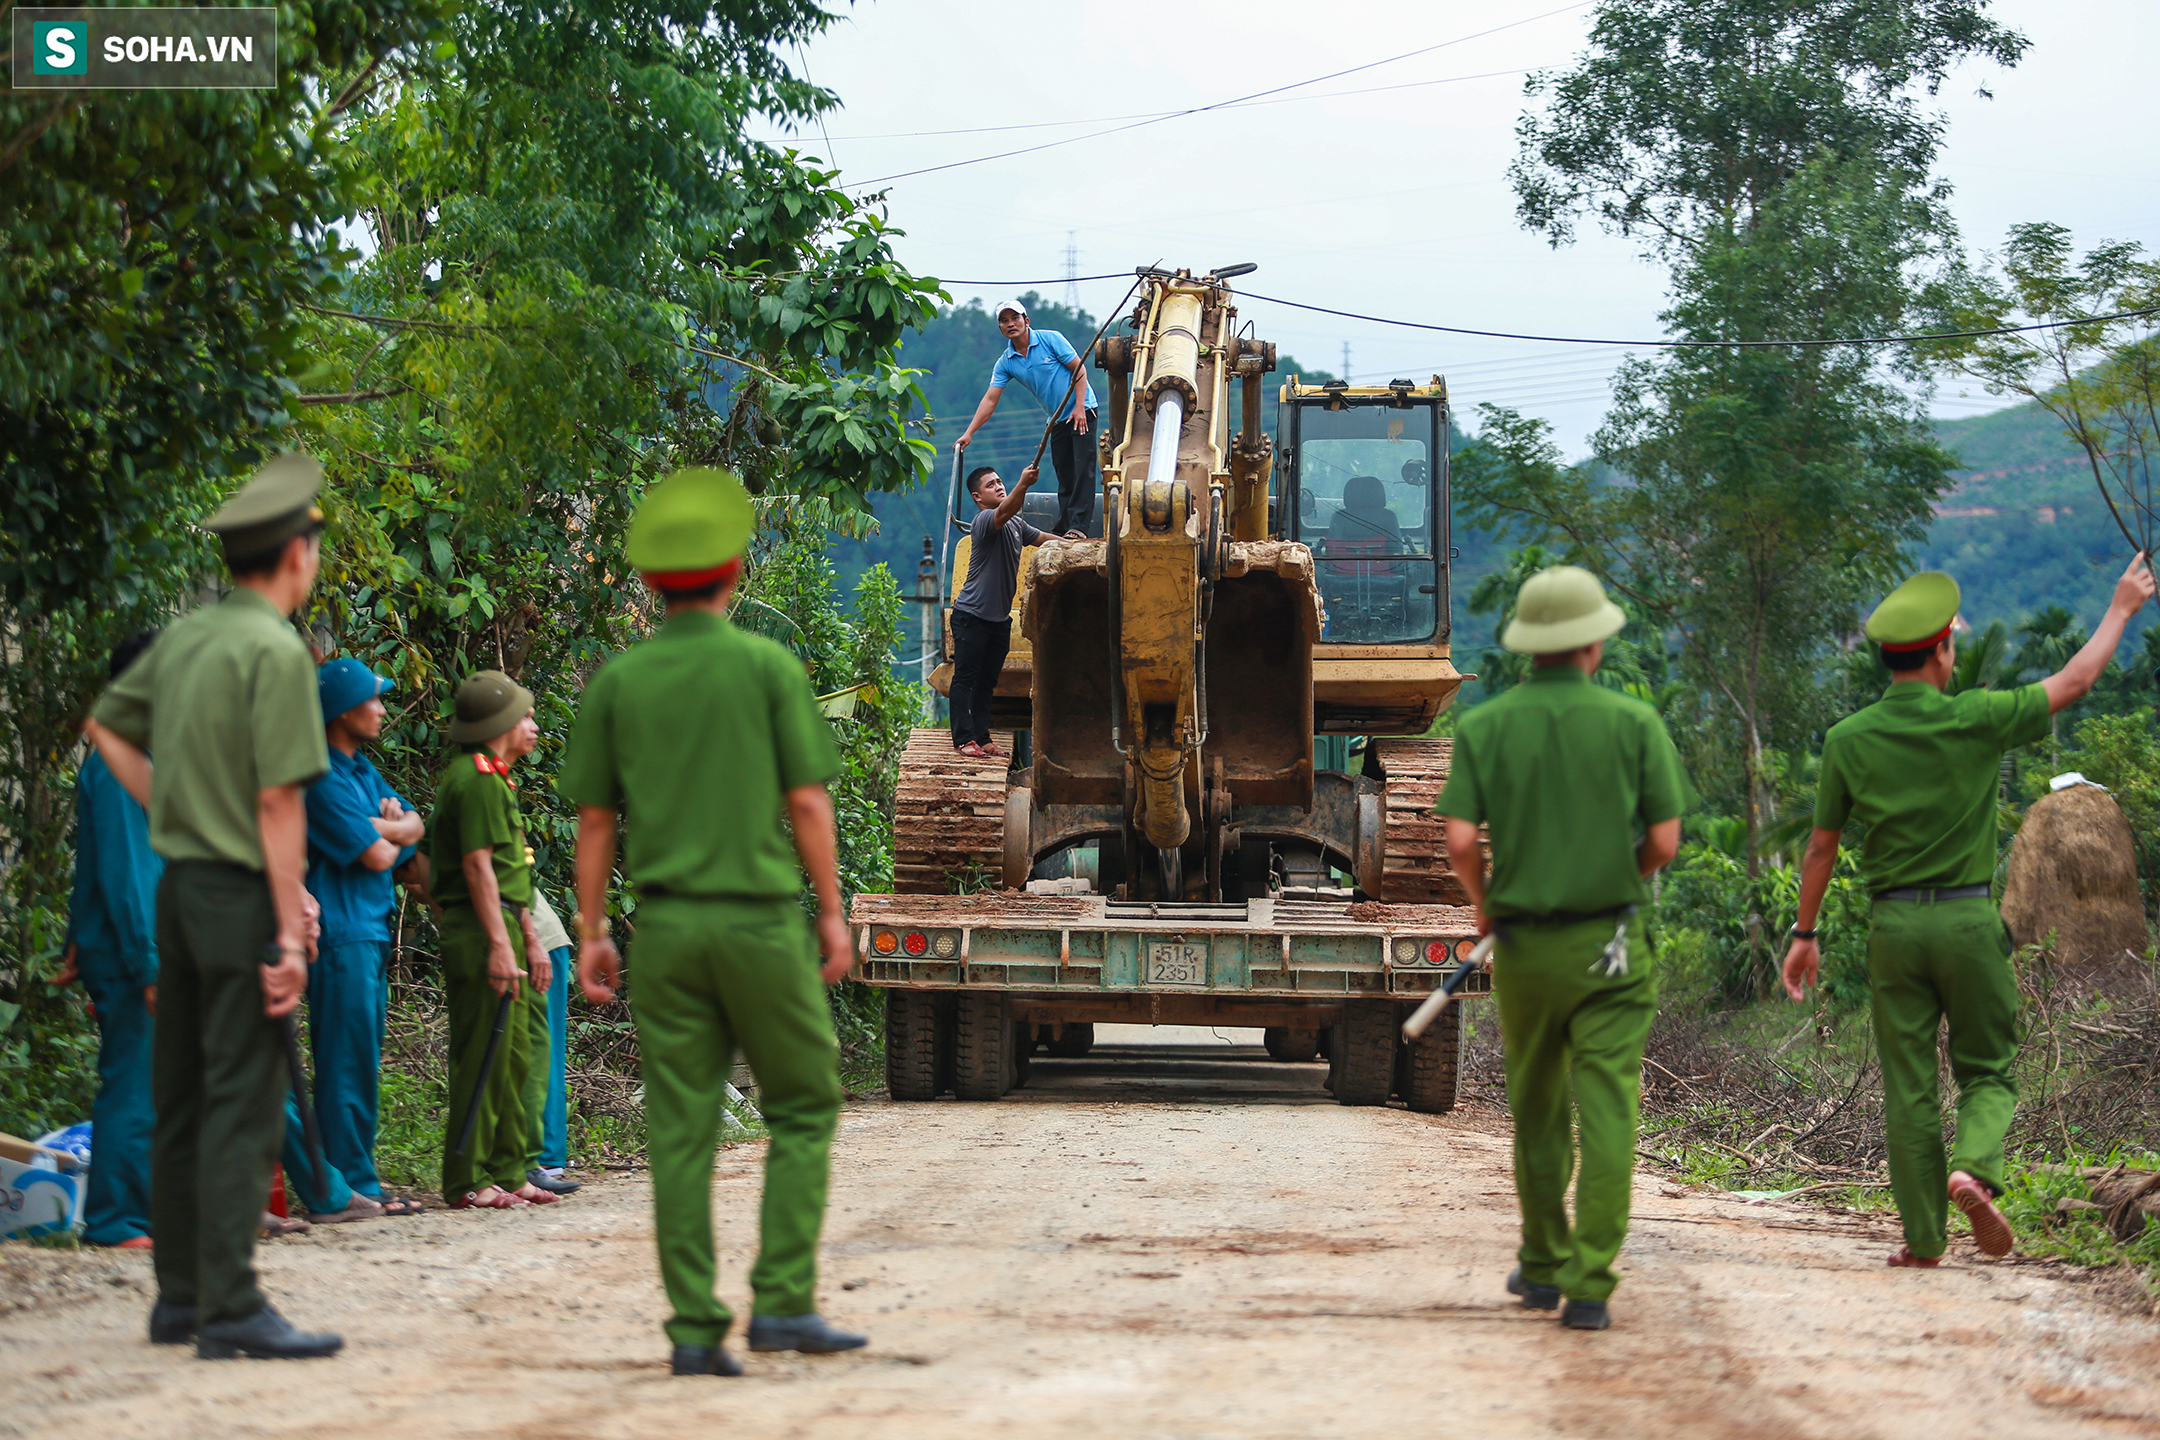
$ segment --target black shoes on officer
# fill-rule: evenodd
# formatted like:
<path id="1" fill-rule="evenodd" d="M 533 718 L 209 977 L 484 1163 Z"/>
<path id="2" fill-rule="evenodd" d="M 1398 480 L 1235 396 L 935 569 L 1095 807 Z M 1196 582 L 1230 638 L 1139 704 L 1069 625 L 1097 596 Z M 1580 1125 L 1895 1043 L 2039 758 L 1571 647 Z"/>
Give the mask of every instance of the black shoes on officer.
<path id="1" fill-rule="evenodd" d="M 334 1334 L 304 1332 L 295 1328 L 267 1304 L 243 1319 L 205 1322 L 197 1330 L 197 1354 L 200 1359 L 262 1358 L 319 1358 L 335 1354 L 342 1346 L 342 1338 Z"/>
<path id="2" fill-rule="evenodd" d="M 1562 1294 L 1558 1286 L 1526 1282 L 1519 1266 L 1508 1275 L 1506 1287 L 1508 1293 L 1519 1297 L 1523 1308 L 1549 1311 L 1558 1308 L 1561 1302 Z"/>
<path id="3" fill-rule="evenodd" d="M 186 1343 L 195 1339 L 198 1322 L 198 1308 L 191 1305 L 169 1304 L 160 1300 L 155 1303 L 148 1322 L 148 1336 L 151 1343 L 166 1345 Z"/>
<path id="4" fill-rule="evenodd" d="M 567 1195 L 581 1189 L 581 1183 L 562 1176 L 559 1171 L 552 1174 L 540 1167 L 528 1170 L 528 1182 L 540 1190 L 557 1195 Z"/>
<path id="5" fill-rule="evenodd" d="M 868 1343 L 867 1335 L 836 1329 L 815 1312 L 805 1315 L 780 1317 L 752 1316 L 748 1334 L 749 1348 L 754 1352 L 794 1351 L 816 1354 L 841 1352 L 863 1347 Z"/>
<path id="6" fill-rule="evenodd" d="M 678 1344 L 673 1347 L 671 1367 L 673 1375 L 715 1375 L 733 1377 L 743 1374 L 741 1363 L 722 1345 L 710 1345 Z"/>
<path id="7" fill-rule="evenodd" d="M 1611 1322 L 1608 1307 L 1605 1302 L 1570 1299 L 1561 1313 L 1561 1324 L 1566 1328 L 1585 1330 L 1604 1330 L 1610 1327 Z"/>
<path id="8" fill-rule="evenodd" d="M 1509 1275 L 1506 1282 L 1507 1293 L 1518 1296 L 1524 1308 L 1549 1311 L 1561 1308 L 1560 1322 L 1566 1328 L 1585 1330 L 1606 1330 L 1611 1323 L 1608 1307 L 1605 1302 L 1569 1298 L 1562 1309 L 1562 1291 L 1556 1286 L 1526 1282 L 1520 1267 L 1516 1267 Z"/>

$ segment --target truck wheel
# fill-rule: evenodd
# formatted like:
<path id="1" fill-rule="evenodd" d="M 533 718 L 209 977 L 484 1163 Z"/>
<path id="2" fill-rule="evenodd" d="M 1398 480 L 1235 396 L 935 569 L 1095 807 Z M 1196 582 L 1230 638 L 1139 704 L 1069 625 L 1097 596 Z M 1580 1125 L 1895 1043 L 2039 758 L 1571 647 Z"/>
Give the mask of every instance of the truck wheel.
<path id="1" fill-rule="evenodd" d="M 1333 1091 L 1338 1104 L 1358 1106 L 1385 1105 L 1391 1092 L 1396 1054 L 1398 1005 L 1385 1000 L 1352 1000 L 1345 1002 L 1333 1039 L 1336 1054 L 1332 1069 Z"/>
<path id="2" fill-rule="evenodd" d="M 1416 1042 L 1400 1042 L 1405 1055 L 1405 1076 L 1399 1091 L 1411 1111 L 1440 1115 L 1451 1111 L 1456 1103 L 1462 1040 L 1460 1003 L 1450 1004 Z"/>
<path id="3" fill-rule="evenodd" d="M 885 1054 L 888 1091 L 895 1101 L 926 1101 L 935 1099 L 940 1092 L 938 1069 L 936 1008 L 938 997 L 933 993 L 890 987 L 886 992 Z"/>
<path id="4" fill-rule="evenodd" d="M 1276 1026 L 1271 1026 L 1264 1029 L 1264 1046 L 1270 1057 L 1278 1061 L 1288 1063 L 1306 1063 L 1316 1059 L 1320 1048 L 1320 1033 L 1315 1030 Z"/>
<path id="5" fill-rule="evenodd" d="M 1065 1023 L 1062 1035 L 1048 1042 L 1049 1054 L 1059 1058 L 1082 1058 L 1091 1050 L 1094 1043 L 1094 1027 L 1092 1023 Z"/>
<path id="6" fill-rule="evenodd" d="M 976 1101 L 997 1100 L 1008 1088 L 1016 1030 L 1007 1018 L 1004 998 L 1001 994 L 961 993 L 955 999 L 954 1091 L 958 1099 Z"/>
<path id="7" fill-rule="evenodd" d="M 948 991 L 935 993 L 936 1037 L 936 1094 L 942 1095 L 954 1092 L 955 1080 L 956 1020 L 958 995 Z"/>

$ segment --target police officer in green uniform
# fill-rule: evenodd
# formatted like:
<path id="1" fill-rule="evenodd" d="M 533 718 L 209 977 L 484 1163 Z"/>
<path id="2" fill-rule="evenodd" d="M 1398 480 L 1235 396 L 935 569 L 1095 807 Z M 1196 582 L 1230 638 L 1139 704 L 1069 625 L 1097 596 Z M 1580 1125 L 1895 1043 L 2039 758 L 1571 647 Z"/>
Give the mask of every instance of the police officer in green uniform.
<path id="1" fill-rule="evenodd" d="M 1592 573 L 1561 565 L 1527 579 L 1501 643 L 1536 660 L 1530 678 L 1459 719 L 1448 781 L 1436 805 L 1451 856 L 1477 856 L 1480 823 L 1490 826 L 1490 881 L 1475 864 L 1455 868 L 1478 908 L 1480 931 L 1498 931 L 1492 978 L 1502 1027 L 1522 1230 L 1519 1263 L 1506 1285 L 1528 1309 L 1557 1309 L 1569 1328 L 1604 1330 L 1630 1210 L 1642 1053 L 1655 1012 L 1656 985 L 1637 907 L 1648 900 L 1647 878 L 1677 853 L 1680 815 L 1693 798 L 1671 739 L 1651 707 L 1591 681 L 1607 640 L 1626 623 Z M 1571 1108 L 1580 1114 L 1581 1153 L 1574 1225 L 1567 1218 L 1567 1188 L 1576 1165 Z"/>
<path id="2" fill-rule="evenodd" d="M 2119 645 L 2125 624 L 2154 593 L 2154 579 L 2141 554 L 2119 579 L 2107 612 L 2090 640 L 2055 676 L 2013 690 L 1944 692 L 1954 667 L 1959 586 L 1940 571 L 1916 574 L 1886 597 L 1865 624 L 1893 677 L 1883 698 L 1832 727 L 1824 741 L 1814 825 L 1803 867 L 1798 917 L 1782 976 L 1789 995 L 1801 1000 L 1820 972 L 1816 922 L 1846 825 L 1867 827 L 1861 870 L 1874 899 L 1867 952 L 1873 1023 L 1882 1068 L 1891 1183 L 1906 1241 L 1887 1263 L 1932 1269 L 1945 1251 L 1948 1204 L 1963 1211 L 1984 1254 L 2007 1255 L 2015 1237 L 1993 1200 L 2004 1188 L 2004 1138 L 2014 1112 L 2017 986 L 2006 934 L 1989 891 L 1998 853 L 1997 801 L 2002 752 L 2046 737 L 2050 716 L 2086 695 Z M 1951 1068 L 1958 1087 L 1956 1146 L 1946 1160 L 1941 1135 L 1937 1030 L 1947 1017 Z"/>
<path id="3" fill-rule="evenodd" d="M 167 861 L 156 899 L 159 976 L 153 1067 L 156 1120 L 151 1176 L 151 1213 L 158 1294 L 148 1325 L 153 1343 L 195 1342 L 202 1358 L 325 1356 L 341 1348 L 339 1336 L 300 1332 L 278 1315 L 257 1286 L 251 1250 L 284 1129 L 288 1081 L 280 1027 L 303 993 L 314 946 L 314 908 L 305 891 L 305 788 L 329 768 L 309 650 L 288 620 L 312 589 L 319 564 L 321 470 L 309 456 L 278 455 L 204 525 L 221 539 L 234 589 L 174 623 L 99 699 L 88 732 L 117 778 L 150 811 L 151 845 Z"/>
<path id="4" fill-rule="evenodd" d="M 433 894 L 441 909 L 440 936 L 449 1024 L 450 1089 L 442 1171 L 442 1193 L 451 1208 L 507 1209 L 554 1203 L 559 1197 L 532 1184 L 527 1172 L 532 1006 L 544 1006 L 550 977 L 548 953 L 538 945 L 531 915 L 532 869 L 512 767 L 538 744 L 533 694 L 499 671 L 485 670 L 470 676 L 457 690 L 449 738 L 462 752 L 440 773 L 428 839 Z"/>
<path id="5" fill-rule="evenodd" d="M 627 557 L 666 601 L 666 620 L 652 637 L 609 662 L 587 686 L 558 786 L 579 808 L 578 869 L 581 989 L 592 1004 L 612 1001 L 622 966 L 605 924 L 619 813 L 628 822 L 627 871 L 639 898 L 630 961 L 644 1084 L 660 1269 L 673 1314 L 667 1325 L 675 1374 L 741 1374 L 723 1343 L 732 1315 L 716 1296 L 711 1194 L 717 1128 L 735 1047 L 740 1046 L 757 1080 L 758 1103 L 770 1132 L 748 1347 L 821 1353 L 862 1347 L 868 1338 L 832 1327 L 815 1312 L 816 1259 L 839 1099 L 836 1041 L 824 993 L 853 963 L 838 882 L 833 808 L 825 785 L 840 772 L 838 753 L 799 661 L 783 647 L 734 627 L 724 616 L 753 524 L 748 496 L 730 472 L 687 468 L 654 485 L 632 520 Z M 797 898 L 807 870 L 822 908 L 812 940 Z"/>

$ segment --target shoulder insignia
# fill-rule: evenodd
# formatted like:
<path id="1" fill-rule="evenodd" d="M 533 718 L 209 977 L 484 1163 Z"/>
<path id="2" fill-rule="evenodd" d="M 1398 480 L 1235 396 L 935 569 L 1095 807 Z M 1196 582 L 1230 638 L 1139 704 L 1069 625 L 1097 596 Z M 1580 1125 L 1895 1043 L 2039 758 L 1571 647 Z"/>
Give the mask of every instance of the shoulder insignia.
<path id="1" fill-rule="evenodd" d="M 495 773 L 490 758 L 485 752 L 473 752 L 472 758 L 476 771 L 484 775 Z"/>

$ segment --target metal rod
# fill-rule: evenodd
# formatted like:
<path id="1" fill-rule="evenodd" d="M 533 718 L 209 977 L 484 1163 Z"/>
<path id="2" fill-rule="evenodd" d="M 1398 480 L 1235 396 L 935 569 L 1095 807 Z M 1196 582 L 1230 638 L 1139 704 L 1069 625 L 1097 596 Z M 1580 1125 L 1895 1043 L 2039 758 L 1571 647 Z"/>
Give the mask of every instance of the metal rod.
<path id="1" fill-rule="evenodd" d="M 505 1034 L 512 1001 L 511 993 L 506 990 L 500 997 L 492 1029 L 466 1109 L 454 1153 L 462 1156 L 469 1152 L 476 1126 L 479 1107 Z"/>
<path id="2" fill-rule="evenodd" d="M 1173 389 L 1165 389 L 1156 400 L 1154 428 L 1151 437 L 1148 481 L 1155 482 L 1174 480 L 1176 473 L 1179 437 L 1184 418 L 1183 394 Z"/>
<path id="3" fill-rule="evenodd" d="M 299 1039 L 296 1012 L 288 1012 L 280 1021 L 290 1080 L 299 1110 L 308 1157 L 314 1172 L 315 1183 L 320 1191 L 328 1191 L 329 1171 Z"/>

